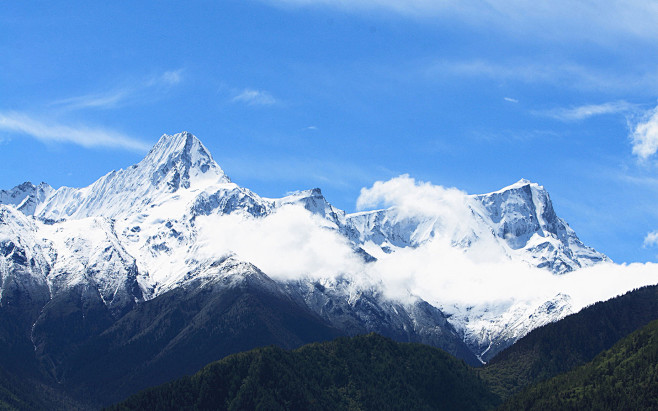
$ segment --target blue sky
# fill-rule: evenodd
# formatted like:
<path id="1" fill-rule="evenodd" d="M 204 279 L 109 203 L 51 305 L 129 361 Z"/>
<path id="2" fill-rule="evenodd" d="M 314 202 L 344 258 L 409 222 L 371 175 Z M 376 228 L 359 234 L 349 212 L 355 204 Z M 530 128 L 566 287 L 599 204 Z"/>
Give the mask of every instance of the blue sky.
<path id="1" fill-rule="evenodd" d="M 6 2 L 0 15 L 0 186 L 6 190 L 24 181 L 46 182 L 54 186 L 85 186 L 112 169 L 124 168 L 138 161 L 162 134 L 188 130 L 199 137 L 234 181 L 264 196 L 277 197 L 293 190 L 320 187 L 334 205 L 353 212 L 361 188 L 406 173 L 419 180 L 476 193 L 494 191 L 525 177 L 548 188 L 558 214 L 567 220 L 585 242 L 619 262 L 658 261 L 658 113 L 658 7 L 652 1 L 577 1 L 281 0 L 173 2 Z"/>

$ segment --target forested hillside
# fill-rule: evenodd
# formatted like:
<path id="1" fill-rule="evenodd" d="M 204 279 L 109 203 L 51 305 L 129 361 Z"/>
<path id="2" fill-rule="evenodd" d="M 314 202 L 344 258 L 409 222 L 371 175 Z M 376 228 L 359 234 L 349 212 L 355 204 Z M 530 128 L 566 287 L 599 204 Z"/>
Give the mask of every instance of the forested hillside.
<path id="1" fill-rule="evenodd" d="M 559 321 L 536 329 L 497 356 L 485 367 L 480 371 L 480 376 L 489 383 L 495 393 L 504 399 L 523 388 L 570 370 L 591 360 L 599 353 L 613 346 L 617 341 L 653 320 L 658 319 L 658 286 L 648 286 L 609 300 L 597 303 Z"/>
<path id="2" fill-rule="evenodd" d="M 470 367 L 441 350 L 421 344 L 398 343 L 375 334 L 350 338 L 340 338 L 331 342 L 311 344 L 290 352 L 272 346 L 234 355 L 209 365 L 196 374 L 159 387 L 147 390 L 112 408 L 118 410 L 245 409 L 303 409 L 336 410 L 358 409 L 365 410 L 399 409 L 414 410 L 479 410 L 493 408 L 498 402 Z"/>
<path id="3" fill-rule="evenodd" d="M 658 410 L 658 320 L 628 336 L 608 350 L 598 356 L 591 362 L 572 371 L 531 387 L 510 399 L 501 409 L 507 410 Z"/>

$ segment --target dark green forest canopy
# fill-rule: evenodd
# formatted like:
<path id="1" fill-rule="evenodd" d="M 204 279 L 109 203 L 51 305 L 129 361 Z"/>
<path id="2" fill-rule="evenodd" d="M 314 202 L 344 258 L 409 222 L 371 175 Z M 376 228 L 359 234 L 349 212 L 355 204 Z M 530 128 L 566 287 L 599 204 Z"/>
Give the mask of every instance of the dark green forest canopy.
<path id="1" fill-rule="evenodd" d="M 498 402 L 470 367 L 439 349 L 419 344 L 397 343 L 375 334 L 350 338 L 340 338 L 331 342 L 311 344 L 290 352 L 273 346 L 233 355 L 209 365 L 193 376 L 141 392 L 111 410 L 174 409 L 312 409 L 325 410 L 356 409 L 479 410 L 493 408 Z"/>
<path id="2" fill-rule="evenodd" d="M 523 388 L 571 370 L 590 361 L 599 353 L 610 348 L 618 341 L 653 320 L 658 319 L 658 286 L 648 286 L 627 293 L 607 301 L 597 303 L 561 320 L 536 329 L 493 358 L 491 362 L 479 372 L 482 379 L 488 382 L 494 392 L 504 399 Z"/>
<path id="3" fill-rule="evenodd" d="M 531 387 L 510 399 L 501 409 L 507 410 L 658 410 L 658 319 L 625 338 L 613 346 L 613 348 L 600 354 L 591 362 L 572 371 Z"/>

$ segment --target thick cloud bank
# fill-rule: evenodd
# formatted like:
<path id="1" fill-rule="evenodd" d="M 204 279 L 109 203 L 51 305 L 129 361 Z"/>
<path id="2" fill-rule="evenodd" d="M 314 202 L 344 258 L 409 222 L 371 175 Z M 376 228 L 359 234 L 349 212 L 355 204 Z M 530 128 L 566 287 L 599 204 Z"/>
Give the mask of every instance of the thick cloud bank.
<path id="1" fill-rule="evenodd" d="M 312 214 L 299 205 L 285 205 L 273 214 L 263 218 L 256 218 L 234 214 L 223 216 L 211 216 L 200 219 L 201 226 L 212 227 L 212 230 L 204 230 L 200 240 L 209 246 L 201 248 L 210 251 L 208 257 L 216 255 L 218 251 L 235 253 L 239 259 L 251 262 L 273 278 L 280 280 L 292 280 L 302 278 L 318 279 L 351 273 L 363 272 L 363 261 L 355 254 L 347 239 L 327 227 L 327 221 Z"/>
<path id="2" fill-rule="evenodd" d="M 623 265 L 603 263 L 562 275 L 556 275 L 544 269 L 538 269 L 499 253 L 499 245 L 485 242 L 478 243 L 479 252 L 473 253 L 450 243 L 450 235 L 437 235 L 417 247 L 395 248 L 390 253 L 376 252 L 377 262 L 367 263 L 354 253 L 353 247 L 334 225 L 299 206 L 289 205 L 264 218 L 236 215 L 203 217 L 199 225 L 213 229 L 203 231 L 199 240 L 209 246 L 201 248 L 216 256 L 218 252 L 233 252 L 240 258 L 253 263 L 273 278 L 284 281 L 305 278 L 319 279 L 340 277 L 349 278 L 358 284 L 383 287 L 385 294 L 394 299 L 409 301 L 416 295 L 437 306 L 445 307 L 476 307 L 500 313 L 518 304 L 534 308 L 560 294 L 569 295 L 572 312 L 600 300 L 605 300 L 638 287 L 658 283 L 658 265 L 652 263 Z M 362 189 L 357 205 L 361 208 L 383 205 L 394 207 L 398 218 L 435 218 L 450 234 L 471 215 L 468 206 L 474 207 L 471 197 L 459 190 L 416 181 L 405 174 L 385 182 L 376 182 L 372 187 Z"/>

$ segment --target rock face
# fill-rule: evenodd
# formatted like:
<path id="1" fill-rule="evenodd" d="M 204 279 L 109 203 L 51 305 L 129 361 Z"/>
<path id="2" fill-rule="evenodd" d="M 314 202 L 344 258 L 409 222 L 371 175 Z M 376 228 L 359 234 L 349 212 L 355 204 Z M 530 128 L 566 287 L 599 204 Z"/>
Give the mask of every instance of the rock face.
<path id="1" fill-rule="evenodd" d="M 542 186 L 523 179 L 518 182 L 497 192 L 474 196 L 482 205 L 491 222 L 492 230 L 498 238 L 503 239 L 510 249 L 524 251 L 528 261 L 540 268 L 547 268 L 556 273 L 564 273 L 605 261 L 610 261 L 607 257 L 584 245 L 567 223 L 556 215 L 548 193 Z"/>
<path id="2" fill-rule="evenodd" d="M 472 364 L 485 360 L 535 327 L 568 314 L 568 299 L 559 297 L 527 318 L 527 308 L 502 318 L 475 317 L 465 311 L 447 316 L 440 308 L 412 295 L 402 298 L 386 295 L 375 281 L 363 282 L 359 276 L 300 274 L 293 277 L 265 272 L 231 248 L 241 230 L 222 235 L 220 220 L 253 227 L 284 210 L 295 210 L 295 218 L 284 221 L 287 225 L 307 221 L 322 235 L 328 234 L 360 263 L 367 265 L 379 255 L 422 246 L 439 236 L 448 237 L 452 246 L 467 253 L 477 251 L 479 244 L 495 245 L 501 256 L 560 274 L 608 260 L 605 256 L 584 245 L 564 221 L 555 215 L 548 193 L 539 185 L 524 180 L 496 192 L 465 197 L 456 226 L 451 215 L 408 215 L 395 208 L 350 214 L 333 207 L 317 188 L 274 199 L 264 198 L 230 181 L 202 143 L 190 133 L 163 136 L 141 162 L 124 170 L 110 172 L 86 188 L 52 187 L 25 183 L 0 194 L 0 317 L 4 317 L 0 338 L 6 352 L 15 352 L 35 366 L 32 372 L 82 395 L 85 390 L 101 390 L 95 401 L 113 401 L 135 389 L 173 377 L 232 352 L 270 343 L 291 347 L 315 340 L 374 331 L 401 341 L 417 341 L 440 347 Z M 80 364 L 122 364 L 117 368 L 130 375 L 120 387 Z M 192 345 L 207 337 L 222 347 L 202 353 Z M 109 354 L 95 358 L 101 345 Z"/>

